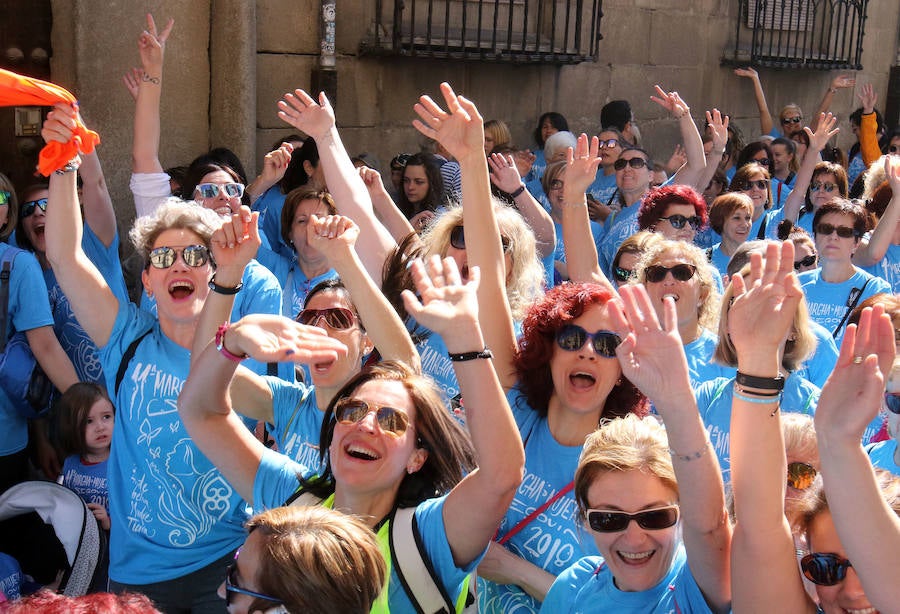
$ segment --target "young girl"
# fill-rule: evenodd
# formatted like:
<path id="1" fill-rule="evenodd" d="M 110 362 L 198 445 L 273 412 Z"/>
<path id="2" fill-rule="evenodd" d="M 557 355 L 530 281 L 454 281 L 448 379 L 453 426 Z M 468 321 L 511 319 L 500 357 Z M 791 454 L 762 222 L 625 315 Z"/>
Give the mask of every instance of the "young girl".
<path id="1" fill-rule="evenodd" d="M 62 445 L 67 456 L 58 482 L 76 492 L 85 502 L 104 530 L 109 531 L 110 527 L 108 507 L 107 467 L 114 423 L 114 408 L 104 388 L 96 384 L 83 382 L 72 385 L 60 398 L 60 426 Z"/>

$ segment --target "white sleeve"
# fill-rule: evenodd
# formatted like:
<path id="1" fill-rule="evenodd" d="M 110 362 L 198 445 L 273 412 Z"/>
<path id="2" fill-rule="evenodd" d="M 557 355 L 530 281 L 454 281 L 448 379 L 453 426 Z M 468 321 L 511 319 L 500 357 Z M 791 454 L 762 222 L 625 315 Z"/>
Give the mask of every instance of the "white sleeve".
<path id="1" fill-rule="evenodd" d="M 137 218 L 153 213 L 163 201 L 171 196 L 170 177 L 167 173 L 132 173 L 130 181 L 130 188 L 134 197 L 135 207 Z"/>

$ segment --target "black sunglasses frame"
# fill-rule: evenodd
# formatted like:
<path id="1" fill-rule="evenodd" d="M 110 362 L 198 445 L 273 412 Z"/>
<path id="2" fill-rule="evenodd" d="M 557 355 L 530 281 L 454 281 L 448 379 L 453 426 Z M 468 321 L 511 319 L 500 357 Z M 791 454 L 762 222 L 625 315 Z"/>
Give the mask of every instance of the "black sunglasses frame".
<path id="1" fill-rule="evenodd" d="M 670 505 L 657 508 L 644 510 L 634 513 L 628 513 L 616 510 L 608 510 L 590 509 L 586 511 L 586 520 L 591 530 L 600 533 L 615 533 L 625 531 L 632 520 L 637 522 L 638 526 L 645 530 L 663 530 L 676 525 L 680 517 L 680 509 L 678 505 Z M 653 522 L 654 517 L 657 521 Z"/>
<path id="2" fill-rule="evenodd" d="M 640 169 L 648 166 L 648 162 L 640 157 L 635 157 L 628 159 L 620 158 L 616 160 L 613 166 L 616 171 L 624 170 L 628 165 L 633 169 Z"/>
<path id="3" fill-rule="evenodd" d="M 581 350 L 590 339 L 594 352 L 598 355 L 607 358 L 616 358 L 615 349 L 623 342 L 617 333 L 606 330 L 599 330 L 593 333 L 589 333 L 583 328 L 574 324 L 566 324 L 559 329 L 554 337 L 559 348 L 565 351 L 573 352 Z"/>
<path id="4" fill-rule="evenodd" d="M 798 261 L 794 261 L 794 269 L 798 271 L 802 267 L 806 267 L 811 266 L 815 264 L 817 259 L 816 253 L 811 255 L 807 256 Z"/>
<path id="5" fill-rule="evenodd" d="M 686 263 L 680 263 L 671 267 L 667 267 L 660 265 L 655 265 L 647 266 L 644 270 L 644 274 L 647 282 L 652 283 L 659 283 L 665 280 L 666 275 L 670 273 L 676 281 L 685 282 L 693 278 L 697 272 L 697 266 Z"/>
<path id="6" fill-rule="evenodd" d="M 811 553 L 804 556 L 801 560 L 801 568 L 805 577 L 815 584 L 822 586 L 833 586 L 845 580 L 847 571 L 853 565 L 849 560 L 833 553 Z"/>
<path id="7" fill-rule="evenodd" d="M 697 230 L 702 224 L 702 219 L 696 215 L 688 217 L 678 214 L 662 217 L 658 219 L 667 221 L 674 229 L 680 230 L 684 228 L 685 224 L 689 224 L 693 230 Z"/>
<path id="8" fill-rule="evenodd" d="M 820 222 L 814 230 L 816 235 L 829 236 L 834 233 L 837 233 L 837 236 L 841 238 L 856 238 L 859 236 L 852 227 L 842 226 L 836 226 L 828 223 Z"/>

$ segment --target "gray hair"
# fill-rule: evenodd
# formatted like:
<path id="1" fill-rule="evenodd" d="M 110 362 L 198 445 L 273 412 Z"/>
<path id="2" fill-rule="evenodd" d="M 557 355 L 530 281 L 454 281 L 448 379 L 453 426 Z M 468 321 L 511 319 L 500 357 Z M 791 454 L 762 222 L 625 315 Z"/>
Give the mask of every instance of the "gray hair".
<path id="1" fill-rule="evenodd" d="M 154 243 L 161 233 L 170 229 L 184 229 L 197 234 L 208 248 L 213 232 L 222 225 L 222 220 L 216 212 L 205 208 L 195 201 L 186 201 L 176 197 L 169 197 L 161 203 L 157 209 L 152 213 L 137 219 L 129 233 L 129 237 L 142 260 L 146 263 Z"/>

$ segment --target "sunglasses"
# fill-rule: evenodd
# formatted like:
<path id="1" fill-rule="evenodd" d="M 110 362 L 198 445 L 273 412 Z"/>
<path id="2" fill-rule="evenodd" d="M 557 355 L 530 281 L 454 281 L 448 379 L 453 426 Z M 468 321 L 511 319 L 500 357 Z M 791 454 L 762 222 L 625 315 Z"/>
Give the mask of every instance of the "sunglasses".
<path id="1" fill-rule="evenodd" d="M 230 183 L 219 184 L 213 183 L 202 183 L 197 185 L 195 190 L 202 198 L 207 199 L 215 198 L 220 194 L 230 198 L 240 198 L 244 195 L 245 186 L 241 183 Z"/>
<path id="2" fill-rule="evenodd" d="M 573 324 L 567 324 L 556 333 L 556 343 L 562 350 L 572 352 L 579 351 L 589 339 L 595 353 L 606 358 L 614 358 L 616 348 L 621 344 L 622 340 L 616 333 L 605 330 L 601 330 L 594 333 L 589 333 L 581 327 Z"/>
<path id="3" fill-rule="evenodd" d="M 809 464 L 800 462 L 790 462 L 787 467 L 787 484 L 791 487 L 798 490 L 804 490 L 810 487 L 815 479 L 817 474 L 817 470 Z"/>
<path id="4" fill-rule="evenodd" d="M 639 157 L 633 157 L 635 158 L 626 159 L 620 158 L 614 162 L 614 170 L 619 171 L 624 170 L 628 165 L 633 169 L 639 169 L 647 166 L 647 161 Z"/>
<path id="5" fill-rule="evenodd" d="M 771 162 L 769 158 L 762 158 L 758 159 L 752 160 L 750 161 L 753 162 L 765 167 L 769 168 Z"/>
<path id="6" fill-rule="evenodd" d="M 41 211 L 46 212 L 48 202 L 48 198 L 42 198 L 40 199 L 24 202 L 21 207 L 20 213 L 20 217 L 24 219 L 30 216 L 34 213 L 36 208 L 39 208 Z"/>
<path id="7" fill-rule="evenodd" d="M 11 198 L 11 193 L 8 191 L 0 190 L 0 205 L 9 205 Z"/>
<path id="8" fill-rule="evenodd" d="M 635 271 L 616 266 L 613 269 L 614 278 L 619 282 L 623 283 L 628 281 L 634 276 L 634 272 Z"/>
<path id="9" fill-rule="evenodd" d="M 231 606 L 232 595 L 234 593 L 247 595 L 255 598 L 264 599 L 272 602 L 276 605 L 280 605 L 284 602 L 281 599 L 239 587 L 235 581 L 235 575 L 237 568 L 237 559 L 240 551 L 240 547 L 235 553 L 234 562 L 229 565 L 226 569 L 225 580 L 225 590 L 226 588 L 225 602 L 226 606 Z"/>
<path id="10" fill-rule="evenodd" d="M 885 392 L 884 397 L 884 403 L 886 408 L 892 413 L 896 414 L 900 414 L 900 393 L 894 392 Z"/>
<path id="11" fill-rule="evenodd" d="M 150 252 L 148 260 L 150 265 L 158 269 L 166 269 L 171 267 L 175 263 L 177 255 L 180 255 L 183 261 L 187 266 L 196 268 L 207 264 L 210 260 L 210 254 L 208 248 L 203 245 L 191 245 L 180 249 L 164 246 L 155 248 Z"/>
<path id="12" fill-rule="evenodd" d="M 404 153 L 397 156 L 391 161 L 391 166 L 392 170 L 403 170 L 412 154 L 408 154 Z"/>
<path id="13" fill-rule="evenodd" d="M 618 139 L 608 139 L 606 140 L 600 140 L 598 144 L 599 144 L 599 148 L 603 149 L 608 148 L 614 148 L 620 145 Z"/>
<path id="14" fill-rule="evenodd" d="M 641 528 L 647 530 L 660 530 L 672 527 L 676 524 L 679 518 L 679 508 L 676 504 L 663 507 L 650 509 L 632 514 L 618 511 L 589 509 L 586 514 L 588 524 L 593 531 L 603 533 L 611 533 L 625 531 L 632 520 L 636 521 Z"/>
<path id="15" fill-rule="evenodd" d="M 785 125 L 792 124 L 798 124 L 802 121 L 802 117 L 798 116 L 796 117 L 786 118 L 782 118 L 781 123 Z"/>
<path id="16" fill-rule="evenodd" d="M 831 193 L 837 189 L 836 185 L 832 183 L 815 181 L 811 184 L 809 188 L 811 192 L 816 192 L 822 190 L 827 193 Z"/>
<path id="17" fill-rule="evenodd" d="M 660 265 L 652 265 L 645 268 L 645 272 L 646 280 L 651 283 L 658 283 L 663 281 L 668 273 L 671 273 L 673 278 L 677 281 L 685 282 L 691 279 L 696 273 L 697 268 L 693 265 L 684 263 L 680 263 L 672 267 L 667 267 Z"/>
<path id="18" fill-rule="evenodd" d="M 813 266 L 816 262 L 817 256 L 814 254 L 807 256 L 798 261 L 794 261 L 794 268 L 799 271 L 803 267 L 808 267 Z"/>
<path id="19" fill-rule="evenodd" d="M 841 582 L 845 579 L 848 568 L 852 566 L 849 560 L 832 553 L 811 553 L 801 558 L 801 568 L 805 577 L 815 584 L 825 586 L 832 586 Z"/>
<path id="20" fill-rule="evenodd" d="M 827 223 L 819 223 L 815 229 L 815 235 L 829 236 L 833 233 L 837 233 L 838 237 L 843 238 L 850 238 L 856 236 L 856 231 L 851 227 L 841 226 L 837 226 Z"/>
<path id="21" fill-rule="evenodd" d="M 334 308 L 318 309 L 303 309 L 297 316 L 296 321 L 304 325 L 311 326 L 316 326 L 321 319 L 324 319 L 325 325 L 334 330 L 347 330 L 353 326 L 355 319 L 353 312 L 347 308 L 335 307 Z"/>
<path id="22" fill-rule="evenodd" d="M 403 411 L 387 406 L 378 406 L 359 399 L 344 398 L 335 403 L 334 412 L 336 420 L 342 424 L 349 425 L 356 425 L 374 411 L 380 430 L 396 437 L 403 435 L 410 427 L 408 415 Z"/>
<path id="23" fill-rule="evenodd" d="M 694 216 L 686 217 L 680 214 L 677 214 L 666 217 L 661 217 L 658 219 L 667 221 L 674 229 L 680 229 L 684 228 L 685 224 L 689 224 L 692 229 L 696 230 L 701 226 L 702 222 L 701 218 L 698 216 Z"/>
<path id="24" fill-rule="evenodd" d="M 748 191 L 754 188 L 761 190 L 766 190 L 769 185 L 769 180 L 758 180 L 754 181 L 743 181 L 739 186 L 740 191 Z"/>
<path id="25" fill-rule="evenodd" d="M 900 153 L 900 145 L 890 145 L 889 149 L 889 153 L 893 154 Z"/>
<path id="26" fill-rule="evenodd" d="M 551 191 L 558 190 L 562 189 L 565 185 L 563 181 L 559 180 L 553 180 L 549 183 L 549 187 Z"/>
<path id="27" fill-rule="evenodd" d="M 464 225 L 457 225 L 451 230 L 450 237 L 450 245 L 456 249 L 462 250 L 466 249 L 464 230 Z M 502 250 L 507 253 L 511 248 L 511 240 L 507 237 L 501 235 Z M 551 189 L 553 189 L 551 183 Z"/>

